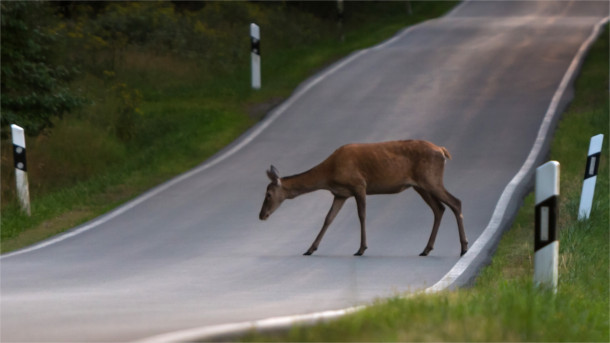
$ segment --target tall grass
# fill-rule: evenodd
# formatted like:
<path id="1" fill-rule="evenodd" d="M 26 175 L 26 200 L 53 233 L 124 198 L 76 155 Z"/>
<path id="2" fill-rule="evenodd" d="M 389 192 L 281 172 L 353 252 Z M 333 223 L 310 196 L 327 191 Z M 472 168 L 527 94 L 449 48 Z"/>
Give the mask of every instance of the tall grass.
<path id="1" fill-rule="evenodd" d="M 559 281 L 557 294 L 532 286 L 533 268 L 534 194 L 528 195 L 511 229 L 504 235 L 489 266 L 483 269 L 472 287 L 451 292 L 447 291 L 435 294 L 382 300 L 364 310 L 338 320 L 309 327 L 294 327 L 290 331 L 264 335 L 253 333 L 242 339 L 246 341 L 490 341 L 571 341 L 606 342 L 610 341 L 609 264 L 609 164 L 608 124 L 609 108 L 609 37 L 607 28 L 592 48 L 575 85 L 576 91 L 575 98 L 560 122 L 552 144 L 551 158 L 561 162 L 561 190 L 558 226 L 560 246 Z M 603 133 L 605 137 L 591 217 L 585 221 L 577 221 L 579 199 L 590 136 Z"/>

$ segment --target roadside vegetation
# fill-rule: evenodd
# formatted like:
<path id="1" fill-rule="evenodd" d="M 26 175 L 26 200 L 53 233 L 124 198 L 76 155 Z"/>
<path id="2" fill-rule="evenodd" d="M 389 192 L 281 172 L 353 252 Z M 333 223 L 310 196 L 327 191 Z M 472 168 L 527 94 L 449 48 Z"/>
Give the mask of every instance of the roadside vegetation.
<path id="1" fill-rule="evenodd" d="M 560 243 L 559 282 L 557 294 L 541 289 L 535 289 L 532 284 L 533 266 L 534 200 L 533 194 L 527 197 L 511 229 L 505 233 L 490 265 L 483 269 L 472 287 L 449 292 L 385 300 L 381 300 L 364 310 L 337 320 L 308 327 L 295 327 L 289 331 L 265 335 L 253 333 L 242 339 L 246 341 L 455 341 L 563 341 L 608 342 L 610 338 L 609 269 L 609 167 L 609 37 L 607 28 L 592 48 L 575 85 L 575 99 L 561 119 L 552 144 L 550 158 L 561 163 L 561 190 L 558 226 Z M 605 134 L 592 214 L 587 221 L 577 221 L 577 215 L 588 146 L 590 137 L 600 133 Z"/>
<path id="2" fill-rule="evenodd" d="M 1 237 L 1 252 L 5 253 L 37 242 L 98 216 L 150 188 L 199 164 L 232 141 L 288 96 L 298 84 L 317 71 L 353 51 L 373 45 L 390 37 L 401 28 L 446 13 L 457 2 L 346 2 L 343 22 L 339 25 L 335 2 L 32 2 L 1 2 L 2 6 Z M 16 197 L 9 124 L 25 127 L 32 212 L 31 218 L 20 211 Z M 250 88 L 250 48 L 249 25 L 253 21 L 261 27 L 262 89 L 256 92 Z"/>

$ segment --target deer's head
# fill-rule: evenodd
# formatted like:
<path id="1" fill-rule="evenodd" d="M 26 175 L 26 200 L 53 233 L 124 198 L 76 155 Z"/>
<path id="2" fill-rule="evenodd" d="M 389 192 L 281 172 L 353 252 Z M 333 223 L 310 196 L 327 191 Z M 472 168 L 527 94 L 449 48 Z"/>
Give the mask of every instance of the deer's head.
<path id="1" fill-rule="evenodd" d="M 267 187 L 264 200 L 259 217 L 261 221 L 262 220 L 266 220 L 281 204 L 286 198 L 281 182 L 278 170 L 272 165 L 271 165 L 270 169 L 266 171 L 267 175 L 271 181 Z"/>

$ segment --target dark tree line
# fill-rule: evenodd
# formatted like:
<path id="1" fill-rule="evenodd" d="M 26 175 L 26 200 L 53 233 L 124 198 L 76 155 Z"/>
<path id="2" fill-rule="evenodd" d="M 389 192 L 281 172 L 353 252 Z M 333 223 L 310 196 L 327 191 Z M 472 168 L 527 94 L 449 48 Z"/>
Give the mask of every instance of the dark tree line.
<path id="1" fill-rule="evenodd" d="M 277 2 L 251 1 L 247 3 L 219 3 L 196 1 L 178 1 L 151 3 L 144 8 L 138 2 L 78 1 L 1 1 L 1 126 L 2 137 L 7 137 L 9 124 L 17 124 L 25 128 L 28 135 L 35 136 L 53 125 L 53 121 L 85 104 L 87 100 L 68 87 L 70 81 L 80 74 L 77 70 L 101 73 L 105 71 L 114 72 L 116 61 L 127 45 L 145 46 L 155 53 L 162 51 L 196 57 L 209 64 L 211 69 L 231 69 L 245 49 L 240 45 L 241 29 L 234 26 L 245 24 L 250 8 L 256 6 L 269 26 L 282 27 L 285 32 L 298 32 L 298 38 L 291 43 L 305 45 L 310 37 L 322 34 L 312 27 L 321 23 L 330 24 L 339 18 L 336 1 L 289 1 Z M 277 44 L 288 44 L 286 34 L 271 30 L 267 35 L 267 47 Z M 310 20 L 300 23 L 282 21 L 283 14 L 294 11 L 309 15 Z M 369 5 L 356 2 L 347 4 L 340 20 L 348 19 L 351 9 Z"/>

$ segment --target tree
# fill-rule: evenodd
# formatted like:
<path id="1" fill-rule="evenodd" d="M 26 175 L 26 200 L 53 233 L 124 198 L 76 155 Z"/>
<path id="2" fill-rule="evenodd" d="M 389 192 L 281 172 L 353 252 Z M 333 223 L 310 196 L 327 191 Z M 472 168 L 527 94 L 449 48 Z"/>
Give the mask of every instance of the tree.
<path id="1" fill-rule="evenodd" d="M 29 135 L 37 135 L 44 129 L 52 126 L 52 118 L 57 117 L 61 118 L 63 114 L 81 105 L 85 99 L 71 93 L 67 86 L 67 82 L 75 72 L 54 61 L 54 44 L 56 40 L 50 25 L 50 20 L 55 17 L 47 3 L 37 2 L 11 2 L 4 1 L 0 3 L 1 9 L 1 117 L 2 132 L 5 133 L 9 125 L 14 123 L 23 127 Z"/>

